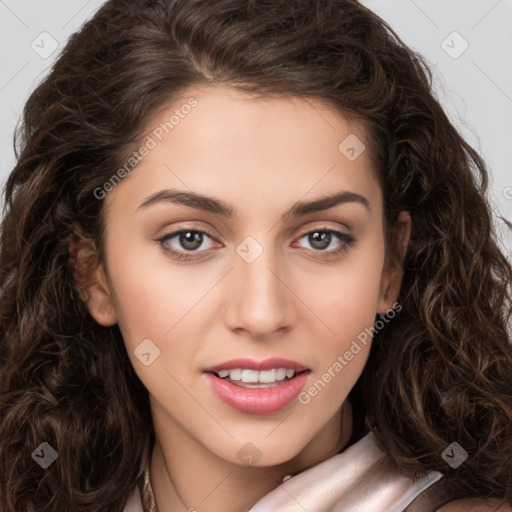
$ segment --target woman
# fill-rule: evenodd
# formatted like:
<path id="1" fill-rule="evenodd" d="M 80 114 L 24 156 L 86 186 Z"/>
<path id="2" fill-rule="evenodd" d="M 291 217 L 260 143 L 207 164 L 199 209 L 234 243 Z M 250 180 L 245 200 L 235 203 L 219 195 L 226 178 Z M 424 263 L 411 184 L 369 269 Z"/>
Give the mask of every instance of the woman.
<path id="1" fill-rule="evenodd" d="M 477 153 L 460 137 L 431 93 L 429 70 L 380 18 L 354 1 L 110 0 L 70 40 L 50 73 L 27 100 L 17 163 L 6 184 L 0 256 L 1 281 L 0 502 L 3 511 L 169 511 L 358 510 L 401 511 L 512 510 L 512 351 L 509 332 L 511 267 L 497 246 L 487 199 L 487 169 Z"/>

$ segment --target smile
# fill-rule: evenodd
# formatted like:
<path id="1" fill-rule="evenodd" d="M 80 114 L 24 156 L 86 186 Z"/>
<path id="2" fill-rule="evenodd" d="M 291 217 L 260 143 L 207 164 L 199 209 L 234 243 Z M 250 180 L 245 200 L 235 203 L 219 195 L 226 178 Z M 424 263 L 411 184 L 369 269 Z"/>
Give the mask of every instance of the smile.
<path id="1" fill-rule="evenodd" d="M 280 368 L 260 371 L 248 369 L 239 369 L 225 370 L 220 370 L 216 375 L 221 378 L 229 381 L 236 385 L 249 388 L 254 387 L 270 387 L 279 385 L 281 381 L 288 380 L 294 377 L 296 373 L 295 369 Z"/>
<path id="2" fill-rule="evenodd" d="M 290 404 L 299 394 L 304 387 L 310 371 L 304 371 L 289 379 L 266 384 L 244 383 L 241 381 L 231 381 L 219 377 L 213 373 L 207 373 L 206 376 L 212 389 L 217 397 L 225 404 L 240 412 L 248 414 L 271 414 L 280 411 Z"/>

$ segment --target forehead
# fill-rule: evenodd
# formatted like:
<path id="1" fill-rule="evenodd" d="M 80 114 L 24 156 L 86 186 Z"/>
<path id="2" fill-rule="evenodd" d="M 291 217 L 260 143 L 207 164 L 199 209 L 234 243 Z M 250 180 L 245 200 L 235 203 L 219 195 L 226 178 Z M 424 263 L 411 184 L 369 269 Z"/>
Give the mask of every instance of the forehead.
<path id="1" fill-rule="evenodd" d="M 376 173 L 370 155 L 371 144 L 364 126 L 360 123 L 348 119 L 325 102 L 294 97 L 256 97 L 227 86 L 216 86 L 200 89 L 192 89 L 160 107 L 146 123 L 146 130 L 138 151 L 139 163 L 126 179 L 107 196 L 107 200 L 123 201 L 132 210 L 142 203 L 141 199 L 163 188 L 177 188 L 228 199 L 230 203 L 252 205 L 253 210 L 268 208 L 269 202 L 276 206 L 281 200 L 287 203 L 306 196 L 313 198 L 341 190 L 363 193 L 379 208 L 381 199 Z"/>

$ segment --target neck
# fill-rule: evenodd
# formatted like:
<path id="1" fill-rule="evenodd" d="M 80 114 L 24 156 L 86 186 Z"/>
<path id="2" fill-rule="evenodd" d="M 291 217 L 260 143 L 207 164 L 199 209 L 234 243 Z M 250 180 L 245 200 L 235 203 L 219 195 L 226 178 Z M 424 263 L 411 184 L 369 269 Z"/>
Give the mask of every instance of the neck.
<path id="1" fill-rule="evenodd" d="M 240 465 L 217 456 L 195 440 L 173 421 L 169 429 L 168 415 L 165 425 L 157 419 L 164 417 L 152 408 L 156 439 L 152 453 L 150 468 L 150 480 L 157 506 L 158 512 L 214 512 L 221 510 L 228 512 L 237 512 L 247 510 L 263 497 L 281 484 L 283 480 L 323 461 L 339 452 L 346 446 L 352 434 L 352 408 L 347 398 L 343 405 L 316 436 L 293 458 L 276 466 L 250 467 Z"/>

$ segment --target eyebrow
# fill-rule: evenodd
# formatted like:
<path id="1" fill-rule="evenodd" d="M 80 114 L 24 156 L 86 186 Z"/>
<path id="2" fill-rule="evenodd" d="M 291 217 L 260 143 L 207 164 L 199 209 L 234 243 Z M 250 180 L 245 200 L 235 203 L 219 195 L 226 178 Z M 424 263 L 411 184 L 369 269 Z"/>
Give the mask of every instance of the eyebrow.
<path id="1" fill-rule="evenodd" d="M 167 189 L 158 192 L 148 197 L 136 210 L 143 209 L 160 202 L 168 202 L 183 205 L 215 214 L 228 218 L 232 218 L 235 211 L 232 206 L 220 200 L 193 192 L 188 192 L 171 189 Z M 326 196 L 312 201 L 295 202 L 290 209 L 281 216 L 282 220 L 286 220 L 292 217 L 304 216 L 308 214 L 326 210 L 341 204 L 352 203 L 357 203 L 362 205 L 369 211 L 371 211 L 368 199 L 361 195 L 353 192 L 343 191 L 335 194 Z"/>

